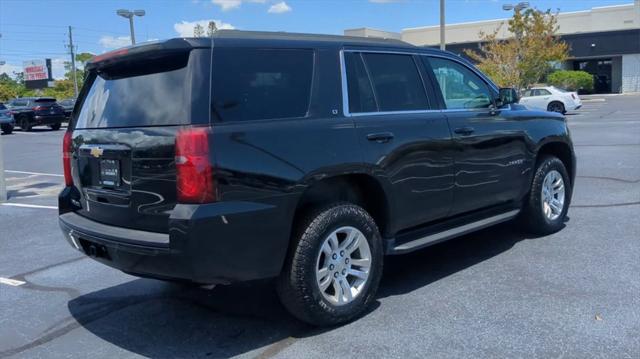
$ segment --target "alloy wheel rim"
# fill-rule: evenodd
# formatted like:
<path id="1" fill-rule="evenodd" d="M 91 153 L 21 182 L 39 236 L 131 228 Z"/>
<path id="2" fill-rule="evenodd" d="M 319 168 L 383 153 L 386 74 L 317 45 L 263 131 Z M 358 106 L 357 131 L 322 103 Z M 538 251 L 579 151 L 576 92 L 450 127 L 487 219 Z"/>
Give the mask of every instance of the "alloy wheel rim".
<path id="1" fill-rule="evenodd" d="M 557 170 L 551 170 L 544 178 L 542 186 L 542 194 L 541 198 L 542 202 L 542 209 L 546 218 L 553 221 L 560 217 L 564 209 L 565 197 L 565 189 L 563 177 Z"/>
<path id="2" fill-rule="evenodd" d="M 339 306 L 349 304 L 360 295 L 369 277 L 372 257 L 368 241 L 362 231 L 350 226 L 345 226 L 337 229 L 328 235 L 323 242 L 318 253 L 316 264 L 316 279 L 318 287 L 324 298 L 332 304 Z"/>

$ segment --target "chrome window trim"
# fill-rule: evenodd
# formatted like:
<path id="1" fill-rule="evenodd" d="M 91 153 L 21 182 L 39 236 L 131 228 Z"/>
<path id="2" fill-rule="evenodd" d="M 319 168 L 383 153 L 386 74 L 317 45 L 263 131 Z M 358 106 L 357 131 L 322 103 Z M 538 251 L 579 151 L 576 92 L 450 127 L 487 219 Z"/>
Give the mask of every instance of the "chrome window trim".
<path id="1" fill-rule="evenodd" d="M 494 95 L 497 95 L 498 89 L 494 83 L 489 80 L 486 76 L 473 67 L 460 60 L 453 57 L 437 54 L 427 53 L 418 51 L 392 50 L 351 49 L 343 49 L 339 50 L 339 55 L 341 71 L 342 99 L 343 109 L 343 115 L 346 117 L 369 116 L 384 115 L 409 114 L 469 111 L 475 112 L 491 110 L 489 108 L 471 109 L 455 109 L 419 110 L 372 112 L 361 112 L 351 113 L 349 109 L 348 87 L 346 73 L 346 66 L 344 56 L 344 52 L 367 53 L 376 53 L 397 54 L 417 56 L 437 57 L 453 61 L 467 68 L 479 77 L 491 89 L 495 91 Z M 511 106 L 507 107 L 510 111 Z M 423 76 L 419 71 L 421 78 Z M 427 100 L 429 101 L 428 95 Z"/>

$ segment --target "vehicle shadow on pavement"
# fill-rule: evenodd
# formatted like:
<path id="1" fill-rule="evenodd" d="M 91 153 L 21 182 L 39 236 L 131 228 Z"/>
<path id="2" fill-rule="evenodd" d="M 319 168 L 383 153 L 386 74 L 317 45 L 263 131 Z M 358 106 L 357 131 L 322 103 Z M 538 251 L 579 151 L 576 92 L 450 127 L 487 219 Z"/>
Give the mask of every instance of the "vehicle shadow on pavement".
<path id="1" fill-rule="evenodd" d="M 428 248 L 404 255 L 385 257 L 384 275 L 382 279 L 378 293 L 378 298 L 404 294 L 426 286 L 441 279 L 498 255 L 509 250 L 517 243 L 523 240 L 534 239 L 540 237 L 533 234 L 523 232 L 516 222 L 507 222 L 470 234 L 434 245 Z"/>
<path id="2" fill-rule="evenodd" d="M 68 303 L 69 311 L 81 326 L 100 338 L 121 348 L 148 357 L 227 357 L 260 350 L 253 355 L 264 357 L 274 355 L 293 343 L 298 338 L 315 336 L 332 329 L 315 328 L 300 322 L 288 314 L 279 302 L 272 281 L 263 281 L 216 287 L 212 291 L 180 284 L 168 283 L 146 279 L 137 279 L 126 283 L 77 297 Z M 521 233 L 512 224 L 503 224 L 496 227 L 433 246 L 429 249 L 403 256 L 387 257 L 385 271 L 379 291 L 378 298 L 408 293 L 506 251 L 518 242 L 529 237 Z M 381 305 L 377 300 L 369 311 L 376 311 Z"/>

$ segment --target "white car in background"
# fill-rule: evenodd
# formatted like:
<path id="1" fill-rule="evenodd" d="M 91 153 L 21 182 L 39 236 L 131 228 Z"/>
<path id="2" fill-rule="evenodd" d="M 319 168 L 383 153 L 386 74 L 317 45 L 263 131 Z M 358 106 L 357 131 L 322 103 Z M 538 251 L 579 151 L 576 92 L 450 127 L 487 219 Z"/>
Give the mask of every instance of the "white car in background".
<path id="1" fill-rule="evenodd" d="M 519 103 L 531 108 L 543 109 L 549 111 L 558 112 L 563 114 L 567 112 L 579 109 L 582 105 L 582 103 L 577 93 L 578 92 L 571 92 L 551 86 L 545 87 L 534 87 L 523 92 Z"/>

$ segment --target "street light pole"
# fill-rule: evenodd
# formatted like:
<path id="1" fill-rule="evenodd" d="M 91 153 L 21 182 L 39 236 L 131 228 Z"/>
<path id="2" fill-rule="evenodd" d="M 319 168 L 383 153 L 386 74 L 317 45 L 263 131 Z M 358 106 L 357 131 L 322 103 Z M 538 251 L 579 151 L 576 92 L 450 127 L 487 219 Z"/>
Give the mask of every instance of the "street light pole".
<path id="1" fill-rule="evenodd" d="M 116 14 L 129 20 L 130 30 L 130 36 L 132 45 L 135 45 L 135 38 L 134 27 L 133 16 L 137 16 L 141 17 L 145 15 L 145 10 L 135 10 L 131 11 L 126 9 L 117 9 Z"/>
<path id="2" fill-rule="evenodd" d="M 130 18 L 129 16 L 130 31 L 131 41 L 132 45 L 135 45 L 136 41 L 135 40 L 135 36 L 134 27 L 133 16 L 131 16 Z"/>
<path id="3" fill-rule="evenodd" d="M 440 50 L 445 50 L 445 0 L 440 0 Z"/>

